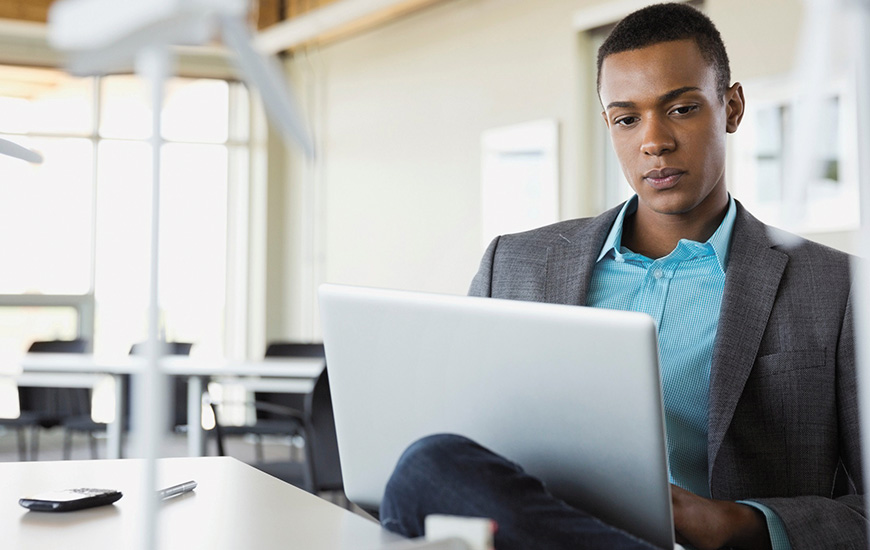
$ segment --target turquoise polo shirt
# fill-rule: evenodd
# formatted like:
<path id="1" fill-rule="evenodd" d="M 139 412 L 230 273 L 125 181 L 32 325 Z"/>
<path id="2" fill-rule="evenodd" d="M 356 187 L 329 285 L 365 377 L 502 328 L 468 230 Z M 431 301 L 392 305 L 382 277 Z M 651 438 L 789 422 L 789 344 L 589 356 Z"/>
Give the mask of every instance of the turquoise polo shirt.
<path id="1" fill-rule="evenodd" d="M 627 249 L 621 243 L 624 218 L 637 210 L 636 195 L 623 206 L 598 256 L 587 298 L 588 306 L 647 313 L 655 320 L 658 334 L 661 374 L 671 483 L 703 497 L 710 498 L 707 447 L 707 423 L 709 388 L 713 349 L 719 321 L 731 235 L 736 217 L 736 204 L 731 196 L 725 218 L 711 237 L 703 243 L 681 238 L 674 250 L 665 257 L 652 259 Z M 774 550 L 791 550 L 781 519 L 772 510 L 758 503 L 741 501 L 762 511 L 766 518 Z"/>

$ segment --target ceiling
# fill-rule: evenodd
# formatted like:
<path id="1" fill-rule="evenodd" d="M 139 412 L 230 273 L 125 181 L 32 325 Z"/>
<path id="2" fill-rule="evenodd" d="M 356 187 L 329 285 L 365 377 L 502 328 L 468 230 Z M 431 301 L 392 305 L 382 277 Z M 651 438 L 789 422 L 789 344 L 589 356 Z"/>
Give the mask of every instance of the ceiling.
<path id="1" fill-rule="evenodd" d="M 326 44 L 351 36 L 359 34 L 446 0 L 249 0 L 251 7 L 249 17 L 258 30 L 256 42 L 257 48 L 264 53 L 275 54 L 282 52 L 292 52 L 303 47 Z M 0 0 L 0 27 L 5 28 L 20 23 L 46 23 L 49 9 L 54 0 Z M 8 44 L 2 43 L 4 57 L 9 58 Z M 19 33 L 17 28 L 12 34 Z"/>
<path id="2" fill-rule="evenodd" d="M 40 68 L 0 65 L 0 97 L 17 97 L 26 99 L 39 96 L 48 91 L 72 79 L 69 75 L 60 70 Z"/>
<path id="3" fill-rule="evenodd" d="M 323 7 L 341 2 L 343 0 L 251 0 L 251 19 L 256 21 L 258 30 L 266 29 L 280 22 L 293 19 Z M 54 0 L 0 0 L 0 19 L 8 19 L 46 23 L 49 7 Z"/>
<path id="4" fill-rule="evenodd" d="M 258 28 L 263 29 L 288 18 L 295 17 L 312 10 L 337 1 L 338 0 L 252 0 L 253 6 L 251 12 L 252 17 L 256 19 Z M 46 22 L 49 7 L 53 0 L 0 0 L 0 18 L 38 22 Z"/>
<path id="5" fill-rule="evenodd" d="M 311 11 L 334 3 L 339 0 L 256 0 L 255 5 L 255 9 L 252 9 L 252 16 L 256 17 L 258 29 L 262 30 L 282 21 L 294 18 Z"/>

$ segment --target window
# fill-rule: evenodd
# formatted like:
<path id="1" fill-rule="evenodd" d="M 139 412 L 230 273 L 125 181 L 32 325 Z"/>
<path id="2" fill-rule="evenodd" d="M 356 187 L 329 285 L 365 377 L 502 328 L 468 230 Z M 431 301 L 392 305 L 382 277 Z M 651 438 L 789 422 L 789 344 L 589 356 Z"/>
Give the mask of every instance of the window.
<path id="1" fill-rule="evenodd" d="M 856 143 L 856 87 L 852 78 L 833 78 L 826 86 L 825 94 L 810 111 L 818 114 L 818 124 L 813 133 L 812 147 L 816 162 L 815 172 L 803 182 L 799 181 L 788 171 L 794 167 L 790 160 L 796 154 L 794 104 L 796 86 L 789 78 L 772 78 L 745 82 L 745 88 L 752 101 L 748 102 L 741 126 L 734 138 L 734 165 L 732 186 L 735 193 L 752 213 L 767 224 L 784 227 L 800 234 L 818 234 L 856 230 L 860 224 L 858 172 L 858 153 Z"/>
<path id="2" fill-rule="evenodd" d="M 4 269 L 0 271 L 0 324 L 17 327 L 0 338 L 0 353 L 23 351 L 33 339 L 82 337 L 92 340 L 97 353 L 126 353 L 132 343 L 146 339 L 150 250 L 151 151 L 150 102 L 145 85 L 132 75 L 117 75 L 99 78 L 75 78 L 57 70 L 0 66 L 0 136 L 41 151 L 46 161 L 38 167 L 0 156 L 0 249 L 4 250 Z M 167 84 L 164 104 L 161 193 L 160 286 L 161 329 L 167 339 L 191 342 L 220 354 L 223 350 L 227 284 L 228 221 L 232 206 L 227 197 L 242 185 L 249 158 L 248 95 L 241 84 L 215 79 L 172 78 Z"/>

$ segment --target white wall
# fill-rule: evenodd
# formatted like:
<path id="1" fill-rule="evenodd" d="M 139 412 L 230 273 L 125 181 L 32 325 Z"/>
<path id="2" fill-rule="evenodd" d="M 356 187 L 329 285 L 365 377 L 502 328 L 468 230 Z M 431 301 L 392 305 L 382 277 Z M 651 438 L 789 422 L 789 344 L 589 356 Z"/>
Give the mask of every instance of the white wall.
<path id="1" fill-rule="evenodd" d="M 579 215 L 585 202 L 574 164 L 577 68 L 576 39 L 571 20 L 577 1 L 452 0 L 369 33 L 308 54 L 308 60 L 297 58 L 302 74 L 318 83 L 324 157 L 322 191 L 325 202 L 323 278 L 328 281 L 464 294 L 480 258 L 480 138 L 485 129 L 543 118 L 559 119 L 562 130 L 562 217 Z"/>
<path id="2" fill-rule="evenodd" d="M 573 25 L 576 12 L 606 3 L 600 0 L 451 0 L 351 39 L 298 55 L 290 62 L 297 85 L 305 92 L 323 154 L 304 185 L 313 186 L 316 228 L 309 233 L 312 253 L 307 260 L 310 286 L 298 289 L 297 300 L 312 304 L 315 284 L 324 281 L 464 294 L 477 266 L 480 255 L 480 135 L 486 129 L 543 118 L 558 119 L 561 133 L 561 218 L 593 214 L 603 209 L 602 192 L 587 159 L 592 158 L 588 128 L 599 120 L 592 120 L 583 99 L 589 100 L 588 46 Z M 742 80 L 787 73 L 791 68 L 801 19 L 800 0 L 707 0 L 705 8 L 720 28 L 731 55 L 733 78 Z M 833 244 L 848 246 L 851 234 L 821 236 Z M 301 323 L 307 333 L 317 334 L 316 316 Z"/>

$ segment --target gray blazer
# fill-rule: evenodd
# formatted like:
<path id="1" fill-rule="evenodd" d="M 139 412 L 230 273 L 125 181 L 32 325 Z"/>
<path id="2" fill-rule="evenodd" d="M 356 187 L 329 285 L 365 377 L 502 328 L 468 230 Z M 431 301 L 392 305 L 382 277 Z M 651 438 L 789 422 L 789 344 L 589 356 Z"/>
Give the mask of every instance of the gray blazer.
<path id="1" fill-rule="evenodd" d="M 850 287 L 850 260 L 846 254 L 763 225 L 738 203 L 717 337 L 713 353 L 708 416 L 708 454 L 710 489 L 714 499 L 759 501 L 774 510 L 783 521 L 794 549 L 867 548 L 866 522 L 860 489 L 862 484 Z M 498 237 L 489 245 L 468 293 L 479 296 L 567 304 L 584 305 L 596 259 L 620 207 L 594 218 L 571 220 L 523 233 Z"/>

